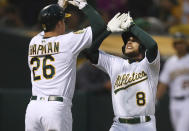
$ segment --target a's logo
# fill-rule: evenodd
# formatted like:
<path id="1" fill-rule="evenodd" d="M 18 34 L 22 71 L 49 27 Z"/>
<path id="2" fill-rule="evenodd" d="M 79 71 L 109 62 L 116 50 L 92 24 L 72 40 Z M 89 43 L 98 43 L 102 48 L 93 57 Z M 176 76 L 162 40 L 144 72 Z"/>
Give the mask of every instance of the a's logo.
<path id="1" fill-rule="evenodd" d="M 121 90 L 126 89 L 129 87 L 130 87 L 139 83 L 143 81 L 148 79 L 148 78 L 147 74 L 143 71 L 138 73 L 133 72 L 132 74 L 128 74 L 118 75 L 114 86 L 114 93 L 116 93 Z"/>

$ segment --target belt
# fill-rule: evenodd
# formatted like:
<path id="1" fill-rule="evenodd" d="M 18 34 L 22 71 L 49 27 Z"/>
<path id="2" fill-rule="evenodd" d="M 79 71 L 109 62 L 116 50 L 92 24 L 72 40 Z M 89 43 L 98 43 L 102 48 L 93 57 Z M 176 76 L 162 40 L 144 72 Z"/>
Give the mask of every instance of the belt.
<path id="1" fill-rule="evenodd" d="M 38 100 L 36 99 L 42 100 L 46 100 L 44 99 L 48 98 L 48 101 L 58 101 L 63 102 L 63 97 L 55 96 L 41 97 L 35 96 L 31 96 L 30 100 Z"/>
<path id="2" fill-rule="evenodd" d="M 173 99 L 178 100 L 183 100 L 187 97 L 183 96 L 178 96 L 180 97 L 173 97 Z"/>
<path id="3" fill-rule="evenodd" d="M 127 118 L 120 118 L 118 119 L 120 123 L 122 123 L 135 124 L 145 122 L 147 122 L 151 120 L 150 116 L 146 116 L 143 118 L 145 118 L 142 122 L 141 117 Z"/>

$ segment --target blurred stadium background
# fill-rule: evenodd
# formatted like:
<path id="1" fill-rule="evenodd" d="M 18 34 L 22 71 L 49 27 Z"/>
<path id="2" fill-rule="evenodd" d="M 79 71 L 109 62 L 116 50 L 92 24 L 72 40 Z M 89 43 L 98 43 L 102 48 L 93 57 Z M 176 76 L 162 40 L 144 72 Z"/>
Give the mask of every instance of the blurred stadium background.
<path id="1" fill-rule="evenodd" d="M 49 4 L 58 2 L 55 0 L 0 0 L 0 20 L 1 66 L 0 107 L 0 131 L 24 131 L 24 124 L 25 110 L 31 94 L 30 72 L 27 63 L 27 57 L 28 45 L 31 38 L 41 30 L 37 22 L 38 14 L 41 8 Z M 185 13 L 183 6 L 183 0 L 88 0 L 89 3 L 100 12 L 106 22 L 112 18 L 118 11 L 125 12 L 130 11 L 136 24 L 151 34 L 158 43 L 159 48 L 161 55 L 161 69 L 166 59 L 175 53 L 172 46 L 172 39 L 171 35 L 176 32 L 181 32 L 189 36 L 189 14 Z M 86 60 L 81 53 L 79 56 L 77 65 L 78 73 L 83 71 L 86 73 L 81 73 L 77 79 L 75 95 L 73 101 L 73 106 L 72 110 L 74 123 L 73 124 L 73 131 L 108 131 L 113 121 L 113 112 L 111 102 L 111 95 L 107 81 L 107 79 L 103 79 L 98 76 L 99 71 L 93 71 L 97 73 L 93 79 L 92 77 L 90 82 L 86 78 L 84 84 L 80 81 L 86 77 L 82 74 L 88 73 L 88 77 L 92 75 L 82 68 Z M 159 103 L 156 110 L 157 126 L 158 131 L 172 131 L 172 127 L 170 123 L 168 107 L 169 103 L 169 96 L 167 93 Z M 68 6 L 67 11 L 71 13 L 72 17 L 66 20 L 67 32 L 80 29 L 88 24 L 88 22 L 80 10 L 71 6 Z M 118 55 L 121 55 L 121 51 L 122 41 L 119 34 L 112 34 L 102 44 L 101 49 L 110 53 Z M 89 87 L 91 83 L 93 86 Z"/>

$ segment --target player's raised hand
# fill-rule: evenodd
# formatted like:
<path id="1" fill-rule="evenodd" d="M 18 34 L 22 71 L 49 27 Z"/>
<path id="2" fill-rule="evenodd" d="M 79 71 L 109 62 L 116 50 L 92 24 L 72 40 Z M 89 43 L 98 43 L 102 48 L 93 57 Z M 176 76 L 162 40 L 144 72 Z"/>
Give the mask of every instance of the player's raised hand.
<path id="1" fill-rule="evenodd" d="M 58 0 L 58 5 L 65 9 L 67 7 L 68 3 L 68 1 L 66 0 Z"/>
<path id="2" fill-rule="evenodd" d="M 127 14 L 126 13 L 120 14 L 122 13 L 118 13 L 108 22 L 107 26 L 107 30 L 113 32 L 121 32 L 125 30 L 121 28 L 121 24 L 125 21 L 126 21 L 127 17 Z"/>
<path id="3" fill-rule="evenodd" d="M 131 18 L 130 13 L 129 11 L 126 15 L 126 20 L 124 20 L 121 24 L 121 28 L 125 31 L 127 31 L 128 30 L 130 26 L 134 24 L 132 17 Z"/>
<path id="4" fill-rule="evenodd" d="M 68 4 L 69 3 L 75 6 L 76 6 L 80 9 L 84 8 L 87 4 L 87 1 L 85 0 L 68 0 Z"/>

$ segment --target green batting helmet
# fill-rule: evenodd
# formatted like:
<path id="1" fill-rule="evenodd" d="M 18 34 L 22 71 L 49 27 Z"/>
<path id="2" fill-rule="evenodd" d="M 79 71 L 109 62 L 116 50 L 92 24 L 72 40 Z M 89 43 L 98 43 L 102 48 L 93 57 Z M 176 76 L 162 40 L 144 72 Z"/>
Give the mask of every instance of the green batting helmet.
<path id="1" fill-rule="evenodd" d="M 65 18 L 63 17 L 69 17 L 70 15 L 66 13 L 65 13 L 64 9 L 57 4 L 53 4 L 49 5 L 45 7 L 40 11 L 39 18 L 39 22 L 43 30 L 46 32 L 53 30 L 58 22 L 59 21 L 63 19 Z"/>

